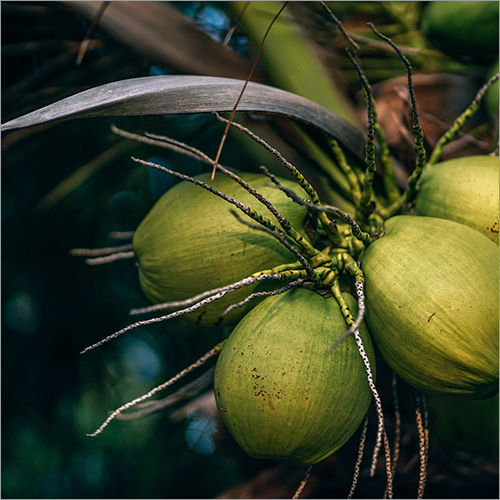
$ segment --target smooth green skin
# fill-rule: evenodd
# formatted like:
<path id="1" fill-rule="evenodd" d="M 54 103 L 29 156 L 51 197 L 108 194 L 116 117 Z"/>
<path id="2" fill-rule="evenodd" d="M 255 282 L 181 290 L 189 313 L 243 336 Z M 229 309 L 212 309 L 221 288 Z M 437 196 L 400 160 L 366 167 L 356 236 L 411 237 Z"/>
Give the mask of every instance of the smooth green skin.
<path id="1" fill-rule="evenodd" d="M 432 1 L 427 4 L 422 17 L 422 29 L 426 37 L 436 46 L 444 52 L 451 55 L 460 57 L 465 56 L 470 56 L 477 60 L 482 60 L 498 56 L 498 23 L 499 7 L 497 1 Z"/>
<path id="2" fill-rule="evenodd" d="M 162 196 L 136 230 L 133 240 L 133 247 L 138 263 L 141 288 L 147 297 L 154 303 L 182 300 L 215 288 L 230 284 L 257 272 L 278 265 L 295 261 L 296 257 L 271 236 L 243 225 L 230 212 L 231 208 L 247 221 L 254 222 L 232 205 L 202 188 L 191 183 L 181 182 Z M 271 186 L 271 181 L 262 174 L 240 174 L 246 181 L 259 191 L 300 231 L 306 214 L 306 209 L 294 203 L 282 192 Z M 242 187 L 222 173 L 218 173 L 212 182 L 208 173 L 196 177 L 228 195 L 257 210 L 278 225 L 272 214 Z M 241 300 L 254 290 L 256 286 L 246 286 L 185 317 L 209 325 L 215 323 L 226 306 Z M 227 316 L 225 323 L 235 322 L 240 319 L 248 308 L 241 307 Z M 306 196 L 295 183 L 281 179 L 282 184 L 294 189 L 302 196 Z M 273 281 L 273 288 L 279 282 Z M 265 289 L 262 283 L 258 289 Z M 256 305 L 256 299 L 250 306 Z"/>
<path id="3" fill-rule="evenodd" d="M 369 246 L 362 258 L 362 266 L 366 281 L 366 322 L 376 345 L 389 365 L 406 381 L 424 392 L 477 399 L 489 397 L 498 391 L 498 247 L 493 242 L 467 226 L 448 220 L 428 217 L 398 216 L 386 221 L 385 234 Z"/>
<path id="4" fill-rule="evenodd" d="M 459 222 L 475 229 L 498 244 L 499 240 L 499 158 L 495 156 L 471 156 L 451 160 L 429 166 L 425 169 L 421 179 L 421 189 L 418 195 L 416 205 L 416 214 L 453 220 Z"/>
<path id="5" fill-rule="evenodd" d="M 358 428 L 370 404 L 371 396 L 363 363 L 352 335 L 329 354 L 330 346 L 347 328 L 335 298 L 325 298 L 312 290 L 296 289 L 277 296 L 267 298 L 245 316 L 231 334 L 218 359 L 214 381 L 215 398 L 223 421 L 240 446 L 250 455 L 257 458 L 273 459 L 303 465 L 316 463 L 340 448 Z M 375 358 L 371 341 L 366 328 L 362 324 L 361 333 L 365 348 L 375 373 Z M 352 296 L 344 294 L 352 312 L 356 314 L 356 302 Z"/>

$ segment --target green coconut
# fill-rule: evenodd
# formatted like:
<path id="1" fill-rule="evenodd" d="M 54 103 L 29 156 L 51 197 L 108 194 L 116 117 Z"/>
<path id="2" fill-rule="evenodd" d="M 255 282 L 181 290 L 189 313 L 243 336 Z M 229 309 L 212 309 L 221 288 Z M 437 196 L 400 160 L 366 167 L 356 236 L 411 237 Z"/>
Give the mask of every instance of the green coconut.
<path id="1" fill-rule="evenodd" d="M 471 57 L 476 60 L 490 60 L 498 56 L 499 26 L 498 22 L 499 8 L 497 1 L 434 1 L 427 4 L 422 17 L 422 29 L 427 38 L 437 47 L 447 54 L 460 58 Z"/>
<path id="2" fill-rule="evenodd" d="M 271 236 L 243 225 L 229 212 L 236 207 L 200 187 L 188 182 L 181 182 L 172 188 L 160 198 L 136 230 L 133 240 L 133 248 L 137 260 L 141 289 L 152 303 L 175 301 L 192 297 L 200 293 L 236 282 L 256 272 L 295 261 L 296 257 Z M 259 174 L 245 173 L 240 176 L 264 195 L 292 224 L 297 230 L 301 230 L 306 213 L 305 208 L 294 203 L 283 193 L 272 186 L 268 177 Z M 267 209 L 235 181 L 220 172 L 212 182 L 208 173 L 196 177 L 226 194 L 255 209 L 277 222 Z M 205 324 L 215 323 L 227 305 L 241 300 L 254 290 L 255 286 L 247 286 L 193 313 L 185 318 Z M 243 307 L 226 316 L 226 323 L 235 322 L 246 312 Z M 280 179 L 284 186 L 295 189 L 302 197 L 306 196 L 294 182 Z M 245 214 L 240 216 L 252 222 Z M 266 287 L 263 283 L 259 289 Z"/>
<path id="3" fill-rule="evenodd" d="M 397 216 L 386 221 L 385 234 L 368 247 L 361 260 L 366 282 L 366 321 L 375 342 L 387 362 L 404 380 L 424 392 L 477 399 L 486 398 L 498 392 L 498 247 L 490 240 L 467 226 L 445 219 L 411 216 Z"/>
<path id="4" fill-rule="evenodd" d="M 330 354 L 330 346 L 347 328 L 338 304 L 332 297 L 326 298 L 311 290 L 295 289 L 280 295 L 267 298 L 247 314 L 238 324 L 231 334 L 218 359 L 214 381 L 215 398 L 223 421 L 240 446 L 252 457 L 280 460 L 296 464 L 310 464 L 320 461 L 341 447 L 358 428 L 370 404 L 371 395 L 363 363 L 352 335 Z M 366 329 L 363 324 L 360 329 L 366 351 L 373 367 L 375 360 L 372 344 Z M 352 296 L 344 294 L 353 314 L 356 310 L 356 301 Z"/>
<path id="5" fill-rule="evenodd" d="M 416 214 L 453 220 L 474 228 L 498 244 L 499 240 L 499 158 L 495 156 L 488 156 L 484 155 L 458 158 L 435 164 L 425 169 L 421 179 L 421 188 L 418 195 L 416 205 Z"/>

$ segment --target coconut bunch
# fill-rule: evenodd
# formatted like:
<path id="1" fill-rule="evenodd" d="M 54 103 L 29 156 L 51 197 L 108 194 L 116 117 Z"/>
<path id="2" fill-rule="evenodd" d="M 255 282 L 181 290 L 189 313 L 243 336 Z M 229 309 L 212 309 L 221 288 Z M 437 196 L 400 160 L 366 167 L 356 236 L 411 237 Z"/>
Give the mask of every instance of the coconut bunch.
<path id="1" fill-rule="evenodd" d="M 187 145 L 166 137 L 137 135 L 115 128 L 120 135 L 196 157 L 214 170 L 195 178 L 134 157 L 133 161 L 182 179 L 160 199 L 135 231 L 131 244 L 93 254 L 81 249 L 74 253 L 90 257 L 90 263 L 100 263 L 130 256 L 136 260 L 141 288 L 154 305 L 131 312 L 152 317 L 136 321 L 85 349 L 83 353 L 138 327 L 179 317 L 208 325 L 224 324 L 233 327 L 228 337 L 172 379 L 114 411 L 91 436 L 99 434 L 115 417 L 171 386 L 218 355 L 213 387 L 220 416 L 239 445 L 252 457 L 275 459 L 309 467 L 339 449 L 364 424 L 350 496 L 354 491 L 363 454 L 367 412 L 373 401 L 377 416 L 377 432 L 370 471 L 373 476 L 379 453 L 383 449 L 387 479 L 386 495 L 391 498 L 395 456 L 391 451 L 383 419 L 382 402 L 376 387 L 376 349 L 396 374 L 420 392 L 465 398 L 487 398 L 498 392 L 498 156 L 476 156 L 440 162 L 444 145 L 453 140 L 498 75 L 489 80 L 427 158 L 414 95 L 410 64 L 397 47 L 372 26 L 374 33 L 393 47 L 407 67 L 417 164 L 403 193 L 396 184 L 393 166 L 382 130 L 378 125 L 372 93 L 356 54 L 356 45 L 343 30 L 349 45 L 347 53 L 356 69 L 367 101 L 368 121 L 364 169 L 349 164 L 337 141 L 329 139 L 332 155 L 349 183 L 354 210 L 350 213 L 323 203 L 312 184 L 272 146 L 235 121 L 216 117 L 253 138 L 281 161 L 289 177 L 277 177 L 262 166 L 260 174 L 239 173 Z M 428 444 L 424 397 L 419 395 L 420 478 L 418 496 L 423 496 Z"/>

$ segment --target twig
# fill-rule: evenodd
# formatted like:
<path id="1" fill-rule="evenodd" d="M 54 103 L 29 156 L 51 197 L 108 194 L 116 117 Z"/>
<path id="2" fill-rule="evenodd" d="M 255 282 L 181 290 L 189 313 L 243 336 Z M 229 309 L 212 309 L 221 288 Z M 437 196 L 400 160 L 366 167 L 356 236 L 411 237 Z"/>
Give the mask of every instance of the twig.
<path id="1" fill-rule="evenodd" d="M 431 154 L 427 165 L 431 165 L 437 163 L 440 159 L 442 155 L 444 146 L 453 140 L 460 131 L 465 123 L 478 109 L 480 103 L 486 92 L 499 78 L 499 73 L 490 78 L 480 89 L 471 103 L 456 119 L 450 128 L 441 137 L 437 142 Z"/>
<path id="2" fill-rule="evenodd" d="M 215 174 L 225 141 L 229 130 L 230 124 L 234 117 L 237 108 L 243 96 L 245 90 L 254 73 L 258 61 L 265 41 L 271 28 L 279 16 L 286 6 L 288 2 L 284 2 L 282 6 L 271 21 L 259 45 L 252 67 L 235 104 L 231 112 L 228 124 L 226 126 L 218 148 L 218 150 L 214 161 L 212 173 L 212 180 L 215 176 Z"/>
<path id="3" fill-rule="evenodd" d="M 80 45 L 76 61 L 76 65 L 79 66 L 81 63 L 86 53 L 88 48 L 91 41 L 91 37 L 98 23 L 103 16 L 104 12 L 109 5 L 111 1 L 103 1 L 94 16 L 92 20 L 91 24 L 86 33 Z"/>

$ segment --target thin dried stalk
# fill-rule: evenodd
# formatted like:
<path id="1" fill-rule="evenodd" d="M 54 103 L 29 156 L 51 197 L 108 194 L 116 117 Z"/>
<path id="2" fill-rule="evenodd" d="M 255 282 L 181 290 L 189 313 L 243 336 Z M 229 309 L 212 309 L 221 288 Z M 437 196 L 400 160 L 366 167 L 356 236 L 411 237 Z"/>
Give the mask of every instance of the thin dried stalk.
<path id="1" fill-rule="evenodd" d="M 126 244 L 121 246 L 98 248 L 93 249 L 83 248 L 77 248 L 69 250 L 72 256 L 78 256 L 91 257 L 104 256 L 122 252 L 132 250 L 132 244 Z"/>
<path id="2" fill-rule="evenodd" d="M 350 499 L 353 497 L 355 489 L 357 485 L 360 471 L 360 467 L 363 457 L 368 425 L 368 416 L 366 416 L 364 420 L 359 444 L 357 458 L 355 463 L 353 476 L 351 486 L 347 498 Z"/>
<path id="3" fill-rule="evenodd" d="M 312 465 L 307 468 L 303 478 L 300 483 L 292 498 L 294 499 L 298 499 L 302 493 L 304 488 L 305 488 L 308 478 L 309 478 L 312 467 Z"/>
<path id="4" fill-rule="evenodd" d="M 234 291 L 240 288 L 257 283 L 264 280 L 273 279 L 281 279 L 283 275 L 276 273 L 272 273 L 272 269 L 268 272 L 260 272 L 228 285 L 203 292 L 195 296 L 183 300 L 161 303 L 141 308 L 132 309 L 129 314 L 133 315 L 150 313 L 162 310 L 173 309 L 180 307 L 185 307 L 190 306 L 206 298 L 218 293 Z"/>
<path id="5" fill-rule="evenodd" d="M 259 298 L 273 296 L 278 295 L 284 293 L 289 290 L 300 286 L 304 283 L 304 279 L 299 279 L 293 281 L 282 287 L 275 290 L 256 292 L 251 294 L 240 302 L 229 305 L 223 312 L 220 317 L 215 324 L 220 324 L 228 314 L 237 308 L 243 307 L 245 305 L 255 298 Z"/>
<path id="6" fill-rule="evenodd" d="M 215 367 L 213 367 L 199 377 L 184 386 L 177 391 L 162 399 L 153 401 L 148 401 L 138 404 L 138 410 L 128 413 L 123 413 L 115 417 L 120 420 L 135 420 L 150 415 L 187 399 L 191 399 L 203 390 L 205 389 L 212 383 Z"/>
<path id="7" fill-rule="evenodd" d="M 85 260 L 85 263 L 89 265 L 98 265 L 110 263 L 119 260 L 134 258 L 135 254 L 132 250 L 127 252 L 120 252 L 101 257 L 89 258 Z"/>
<path id="8" fill-rule="evenodd" d="M 114 339 L 131 330 L 136 328 L 169 320 L 190 313 L 215 301 L 221 298 L 235 288 L 236 284 L 231 287 L 227 287 L 223 290 L 199 301 L 189 307 L 184 308 L 163 316 L 151 318 L 146 320 L 138 321 L 127 326 L 91 345 L 82 350 L 80 354 L 84 354 Z M 277 273 L 275 279 L 282 279 L 283 275 Z"/>
<path id="9" fill-rule="evenodd" d="M 172 385 L 182 378 L 207 362 L 211 358 L 218 354 L 221 350 L 226 341 L 227 340 L 222 341 L 192 364 L 180 372 L 170 379 L 154 388 L 147 393 L 121 406 L 112 412 L 96 431 L 86 435 L 90 437 L 94 437 L 100 434 L 109 424 L 113 420 L 129 408 L 148 399 L 158 392 Z"/>

